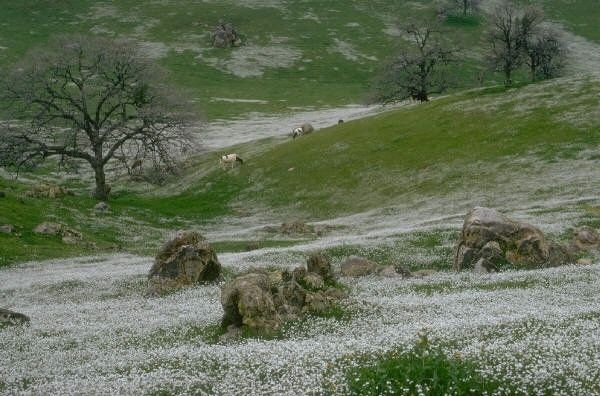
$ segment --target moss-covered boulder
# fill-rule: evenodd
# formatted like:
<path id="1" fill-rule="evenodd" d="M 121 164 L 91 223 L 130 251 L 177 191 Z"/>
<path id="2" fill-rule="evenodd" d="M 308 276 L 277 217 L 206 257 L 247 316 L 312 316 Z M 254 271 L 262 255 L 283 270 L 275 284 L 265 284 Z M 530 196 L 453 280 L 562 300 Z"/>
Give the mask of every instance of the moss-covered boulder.
<path id="1" fill-rule="evenodd" d="M 220 280 L 222 268 L 215 251 L 201 234 L 194 231 L 182 231 L 173 239 L 169 241 L 161 248 L 149 273 L 149 295 L 159 295 L 171 290 L 192 285 Z"/>
<path id="2" fill-rule="evenodd" d="M 457 245 L 453 269 L 458 270 L 477 267 L 478 272 L 482 272 L 484 268 L 489 272 L 496 271 L 506 265 L 519 268 L 539 268 L 560 265 L 570 262 L 571 258 L 565 247 L 546 238 L 542 231 L 530 224 L 513 220 L 493 209 L 482 207 L 476 207 L 467 214 L 464 221 L 461 237 Z"/>

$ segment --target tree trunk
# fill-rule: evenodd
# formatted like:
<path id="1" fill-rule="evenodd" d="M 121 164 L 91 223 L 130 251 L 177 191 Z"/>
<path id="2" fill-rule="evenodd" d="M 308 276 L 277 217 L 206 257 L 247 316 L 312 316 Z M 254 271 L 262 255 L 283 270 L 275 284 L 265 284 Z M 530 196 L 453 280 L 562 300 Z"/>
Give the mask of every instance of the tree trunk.
<path id="1" fill-rule="evenodd" d="M 507 88 L 512 86 L 512 81 L 511 74 L 512 76 L 512 71 L 510 67 L 506 67 L 504 71 L 505 77 L 505 79 L 504 84 Z"/>
<path id="2" fill-rule="evenodd" d="M 94 164 L 93 167 L 95 175 L 95 180 L 96 188 L 94 194 L 94 198 L 99 200 L 104 201 L 108 200 L 108 198 L 110 191 L 110 186 L 106 182 L 105 173 L 104 168 L 102 164 Z"/>

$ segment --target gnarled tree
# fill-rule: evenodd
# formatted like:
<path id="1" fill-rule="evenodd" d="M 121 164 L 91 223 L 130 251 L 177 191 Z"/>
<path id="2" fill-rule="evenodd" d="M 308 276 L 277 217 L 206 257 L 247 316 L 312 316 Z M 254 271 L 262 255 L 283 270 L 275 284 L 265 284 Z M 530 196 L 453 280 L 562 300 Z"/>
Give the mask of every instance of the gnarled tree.
<path id="1" fill-rule="evenodd" d="M 537 31 L 531 36 L 527 42 L 526 49 L 526 58 L 525 62 L 529 68 L 532 81 L 548 79 L 560 75 L 564 68 L 566 59 L 566 48 L 560 37 L 558 32 L 550 28 L 544 28 Z"/>
<path id="2" fill-rule="evenodd" d="M 453 60 L 454 51 L 441 43 L 439 39 L 440 33 L 435 27 L 429 25 L 419 26 L 413 24 L 405 28 L 409 38 L 409 46 L 403 50 L 398 55 L 385 65 L 382 71 L 375 81 L 374 86 L 374 101 L 388 103 L 399 101 L 410 98 L 423 102 L 428 101 L 431 94 L 443 92 L 448 86 L 448 81 L 446 73 L 446 68 Z"/>
<path id="3" fill-rule="evenodd" d="M 491 26 L 490 39 L 491 49 L 490 58 L 492 65 L 495 70 L 500 71 L 504 74 L 504 83 L 506 87 L 512 86 L 512 80 L 513 72 L 519 68 L 523 63 L 528 41 L 537 25 L 541 22 L 543 16 L 540 10 L 536 8 L 530 7 L 524 10 L 519 9 L 511 1 L 506 1 L 496 7 L 491 18 Z"/>
<path id="4" fill-rule="evenodd" d="M 172 169 L 180 152 L 188 147 L 190 140 L 185 127 L 194 118 L 187 101 L 166 85 L 164 73 L 156 66 L 138 56 L 135 46 L 130 42 L 80 36 L 63 36 L 56 39 L 47 47 L 33 50 L 7 74 L 3 81 L 0 102 L 3 106 L 5 121 L 0 129 L 0 166 L 14 166 L 33 165 L 53 156 L 63 159 L 76 159 L 78 164 L 87 163 L 93 171 L 95 179 L 95 198 L 107 200 L 110 189 L 105 177 L 108 163 L 128 162 L 145 160 L 164 169 Z"/>

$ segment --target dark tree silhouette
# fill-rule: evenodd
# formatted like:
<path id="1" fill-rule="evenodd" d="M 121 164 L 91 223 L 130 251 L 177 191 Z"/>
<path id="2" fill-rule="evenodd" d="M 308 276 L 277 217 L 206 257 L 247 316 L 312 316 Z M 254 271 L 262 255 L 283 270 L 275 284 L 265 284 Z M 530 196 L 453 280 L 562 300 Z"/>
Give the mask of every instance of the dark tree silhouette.
<path id="1" fill-rule="evenodd" d="M 399 101 L 410 98 L 423 102 L 428 101 L 431 94 L 443 92 L 448 86 L 448 82 L 446 74 L 446 66 L 453 61 L 454 50 L 446 48 L 439 40 L 440 32 L 436 28 L 428 25 L 424 26 L 413 25 L 407 26 L 406 31 L 410 38 L 410 47 L 400 52 L 399 55 L 386 64 L 374 84 L 374 101 L 388 103 Z"/>
<path id="2" fill-rule="evenodd" d="M 536 8 L 528 8 L 524 10 L 520 10 L 512 3 L 507 1 L 497 7 L 491 17 L 491 27 L 490 40 L 491 48 L 490 59 L 494 69 L 503 73 L 505 79 L 504 83 L 506 87 L 512 86 L 512 78 L 513 72 L 521 66 L 524 60 L 525 51 L 529 40 L 535 28 L 542 21 L 542 13 Z"/>
<path id="3" fill-rule="evenodd" d="M 129 42 L 82 36 L 61 36 L 46 47 L 33 50 L 8 72 L 2 82 L 0 102 L 3 106 L 5 121 L 0 129 L 0 165 L 20 167 L 26 165 L 32 166 L 49 157 L 74 160 L 78 164 L 89 164 L 95 176 L 95 198 L 107 200 L 110 189 L 106 179 L 106 168 L 109 163 L 147 161 L 164 169 L 173 169 L 177 155 L 188 146 L 190 140 L 185 127 L 194 117 L 187 101 L 165 84 L 165 76 L 161 69 L 139 57 L 133 44 Z"/>

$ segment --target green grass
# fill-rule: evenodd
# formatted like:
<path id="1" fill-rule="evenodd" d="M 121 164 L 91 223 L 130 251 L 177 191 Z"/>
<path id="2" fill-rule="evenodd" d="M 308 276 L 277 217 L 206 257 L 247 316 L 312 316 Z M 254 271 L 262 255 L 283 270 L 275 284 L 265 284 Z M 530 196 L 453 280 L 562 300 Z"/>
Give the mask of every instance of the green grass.
<path id="1" fill-rule="evenodd" d="M 351 395 L 415 395 L 419 394 L 434 395 L 473 395 L 492 394 L 503 387 L 505 394 L 509 392 L 510 386 L 499 381 L 485 378 L 478 372 L 478 365 L 474 362 L 464 359 L 459 356 L 447 356 L 440 348 L 430 345 L 425 336 L 411 350 L 397 349 L 376 358 L 374 362 L 347 370 L 346 378 Z"/>
<path id="2" fill-rule="evenodd" d="M 166 55 L 158 59 L 171 73 L 171 81 L 189 92 L 208 119 L 229 118 L 253 111 L 280 113 L 299 106 L 324 107 L 358 102 L 364 98 L 370 82 L 380 63 L 405 42 L 399 37 L 385 33 L 386 29 L 406 25 L 410 20 L 435 18 L 435 2 L 431 0 L 408 4 L 391 0 L 377 0 L 366 3 L 359 0 L 332 3 L 315 0 L 285 3 L 285 9 L 274 7 L 249 8 L 232 1 L 189 3 L 183 9 L 176 4 L 155 2 L 141 7 L 139 1 L 125 0 L 106 2 L 66 0 L 40 3 L 32 0 L 6 3 L 0 18 L 0 66 L 12 64 L 31 48 L 45 44 L 48 38 L 57 33 L 77 33 L 132 37 L 148 43 L 157 43 L 165 49 Z M 239 77 L 222 69 L 245 49 L 210 49 L 207 34 L 221 18 L 233 22 L 246 39 L 247 47 L 269 48 L 274 46 L 295 50 L 299 57 L 292 65 L 284 67 L 264 67 L 260 76 Z M 477 18 L 454 18 L 447 23 L 444 35 L 464 48 L 479 48 L 469 52 L 467 65 L 481 54 L 479 38 L 484 28 Z M 226 103 L 213 98 L 258 99 L 267 103 Z M 474 86 L 476 82 L 469 73 L 462 73 L 459 79 L 462 86 Z M 340 43 L 348 43 L 351 50 L 344 55 L 339 50 Z M 215 68 L 214 61 L 222 65 Z"/>
<path id="3" fill-rule="evenodd" d="M 189 163 L 179 177 L 184 188 L 161 187 L 162 195 L 142 194 L 131 191 L 117 191 L 110 202 L 112 209 L 107 215 L 93 212 L 94 201 L 83 191 L 57 200 L 20 198 L 28 186 L 22 183 L 0 179 L 0 189 L 8 194 L 1 199 L 0 224 L 13 224 L 18 232 L 11 234 L 0 234 L 0 265 L 31 259 L 68 256 L 123 249 L 144 254 L 154 254 L 162 237 L 162 230 L 178 229 L 212 223 L 225 216 L 242 216 L 256 214 L 268 208 L 274 219 L 299 219 L 311 221 L 360 212 L 402 202 L 421 202 L 425 199 L 443 199 L 455 193 L 472 194 L 495 189 L 504 180 L 541 164 L 575 159 L 600 147 L 600 122 L 594 115 L 600 101 L 595 93 L 600 87 L 599 80 L 585 79 L 560 80 L 508 90 L 497 88 L 472 91 L 324 129 L 308 136 L 278 144 L 266 143 L 255 150 L 253 143 L 237 146 L 238 151 L 248 155 L 244 165 L 228 172 L 216 169 L 211 154 L 200 156 Z M 362 254 L 382 264 L 415 264 L 397 262 L 397 251 L 403 247 L 433 256 L 426 267 L 445 268 L 451 255 L 453 234 L 424 234 L 403 245 L 382 246 L 365 250 L 362 246 L 343 246 L 332 249 L 331 255 Z M 59 221 L 83 232 L 85 244 L 65 245 L 58 238 L 32 234 L 32 229 L 43 221 Z M 598 226 L 597 208 L 590 208 L 584 224 Z M 561 186 L 549 185 L 535 194 L 553 196 Z M 240 241 L 222 245 L 223 249 L 241 250 L 245 242 Z M 144 235 L 144 241 L 133 242 L 131 238 Z M 270 241 L 267 246 L 282 246 L 282 242 Z M 50 170 L 42 169 L 39 177 Z"/>
<path id="4" fill-rule="evenodd" d="M 598 21 L 600 17 L 599 4 L 597 0 L 558 1 L 550 0 L 539 0 L 549 17 L 556 21 L 563 23 L 573 32 L 597 43 L 600 43 L 600 25 Z"/>

